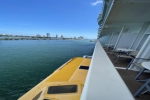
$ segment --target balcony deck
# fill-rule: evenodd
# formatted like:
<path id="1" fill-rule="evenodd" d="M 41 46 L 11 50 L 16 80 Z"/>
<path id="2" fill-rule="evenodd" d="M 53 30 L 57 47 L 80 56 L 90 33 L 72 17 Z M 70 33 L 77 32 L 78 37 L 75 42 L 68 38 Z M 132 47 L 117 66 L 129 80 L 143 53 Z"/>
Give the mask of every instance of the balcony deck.
<path id="1" fill-rule="evenodd" d="M 137 71 L 125 70 L 121 69 L 117 69 L 117 70 L 124 81 L 127 86 L 133 95 L 143 84 L 144 83 L 137 82 L 135 79 L 134 81 L 135 76 L 139 73 Z M 142 96 L 142 94 L 135 98 L 135 100 L 150 100 L 150 93 L 146 93 L 148 94 L 143 94 Z M 150 77 L 150 74 L 148 73 L 144 73 L 139 77 L 142 79 L 146 79 Z"/>
<path id="2" fill-rule="evenodd" d="M 134 79 L 135 77 L 138 73 L 138 71 L 127 70 L 123 69 L 126 68 L 126 67 L 129 63 L 130 61 L 129 60 L 119 59 L 117 64 L 114 64 L 115 60 L 112 59 L 115 58 L 115 55 L 112 55 L 108 49 L 104 48 L 105 51 L 110 59 L 114 65 L 114 66 L 119 67 L 120 67 L 122 68 L 118 69 L 117 70 L 127 86 L 133 95 L 143 84 L 144 83 L 138 82 L 135 80 Z M 149 93 L 142 95 L 142 94 L 140 95 L 136 98 L 134 99 L 139 100 L 149 100 L 150 98 L 150 93 Z M 148 79 L 150 77 L 150 73 L 144 73 L 138 78 L 141 79 Z"/>

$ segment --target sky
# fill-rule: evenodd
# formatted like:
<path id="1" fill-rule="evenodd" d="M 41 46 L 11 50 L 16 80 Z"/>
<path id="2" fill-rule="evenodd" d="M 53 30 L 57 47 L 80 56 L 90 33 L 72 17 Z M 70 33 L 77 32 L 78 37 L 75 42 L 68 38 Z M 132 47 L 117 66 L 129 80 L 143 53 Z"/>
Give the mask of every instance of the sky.
<path id="1" fill-rule="evenodd" d="M 91 39 L 97 38 L 98 26 L 99 28 L 97 21 L 98 16 L 102 11 L 102 0 L 0 0 L 0 34 L 24 35 L 34 36 L 37 34 L 44 35 L 49 32 L 51 36 L 56 36 L 56 33 L 58 36 L 62 35 L 65 37 L 83 36 L 83 37 Z"/>

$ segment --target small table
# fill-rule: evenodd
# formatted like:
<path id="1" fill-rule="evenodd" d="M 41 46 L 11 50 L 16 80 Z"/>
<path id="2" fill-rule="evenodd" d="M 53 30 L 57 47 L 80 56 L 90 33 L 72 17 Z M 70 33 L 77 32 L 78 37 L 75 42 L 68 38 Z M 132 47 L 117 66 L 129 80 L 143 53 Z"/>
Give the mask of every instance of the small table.
<path id="1" fill-rule="evenodd" d="M 145 83 L 134 95 L 134 97 L 138 96 L 146 87 L 148 89 L 141 94 L 144 94 L 148 92 L 150 92 L 150 88 L 149 84 L 150 82 L 150 78 L 147 80 L 141 80 L 139 81 L 144 81 Z M 150 70 L 150 62 L 143 62 L 142 65 L 144 67 L 141 71 L 141 73 L 145 70 L 147 69 Z"/>
<path id="2" fill-rule="evenodd" d="M 142 62 L 142 64 L 141 64 L 143 68 L 141 68 L 139 73 L 138 74 L 135 78 L 135 80 L 143 82 L 142 81 L 144 82 L 148 80 L 138 80 L 138 77 L 146 70 L 150 70 L 150 62 Z"/>
<path id="3" fill-rule="evenodd" d="M 118 48 L 115 50 L 118 50 L 126 52 L 137 51 L 133 49 L 122 48 Z"/>
<path id="4" fill-rule="evenodd" d="M 143 67 L 149 70 L 150 70 L 150 62 L 143 62 L 142 65 Z"/>

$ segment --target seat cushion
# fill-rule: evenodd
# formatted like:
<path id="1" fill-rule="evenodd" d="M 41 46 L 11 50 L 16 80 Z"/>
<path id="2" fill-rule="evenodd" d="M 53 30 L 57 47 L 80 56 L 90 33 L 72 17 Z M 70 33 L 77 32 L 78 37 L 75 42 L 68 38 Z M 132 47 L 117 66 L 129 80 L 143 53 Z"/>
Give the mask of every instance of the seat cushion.
<path id="1" fill-rule="evenodd" d="M 121 58 L 125 58 L 132 59 L 133 57 L 126 55 L 120 55 Z"/>

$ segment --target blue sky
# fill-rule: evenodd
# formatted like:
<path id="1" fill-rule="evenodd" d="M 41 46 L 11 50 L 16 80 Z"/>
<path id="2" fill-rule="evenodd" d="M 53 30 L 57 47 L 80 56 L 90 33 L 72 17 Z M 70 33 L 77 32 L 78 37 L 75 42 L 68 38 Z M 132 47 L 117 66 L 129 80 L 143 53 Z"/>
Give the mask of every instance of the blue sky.
<path id="1" fill-rule="evenodd" d="M 98 15 L 102 10 L 102 4 L 101 0 L 0 0 L 0 34 L 4 33 L 4 34 L 25 35 L 34 35 L 39 34 L 44 35 L 49 32 L 51 36 L 56 36 L 57 33 L 59 35 L 57 36 L 64 35 L 64 37 L 84 36 L 86 38 L 96 38 L 97 36 L 97 31 L 98 27 L 97 20 Z"/>

